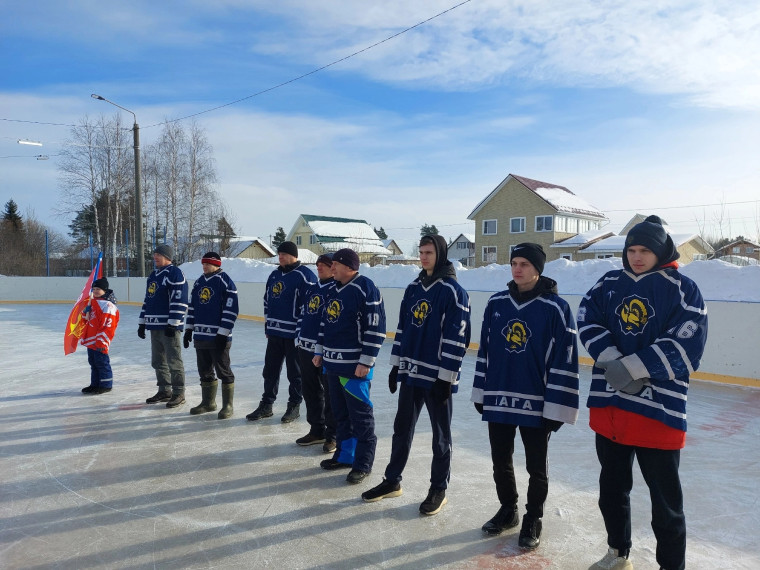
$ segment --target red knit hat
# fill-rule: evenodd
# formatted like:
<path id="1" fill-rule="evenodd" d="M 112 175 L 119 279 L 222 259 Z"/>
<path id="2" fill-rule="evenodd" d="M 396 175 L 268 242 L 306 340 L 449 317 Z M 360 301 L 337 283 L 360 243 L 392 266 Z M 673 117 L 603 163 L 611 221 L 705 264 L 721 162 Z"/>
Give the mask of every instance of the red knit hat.
<path id="1" fill-rule="evenodd" d="M 210 251 L 203 255 L 202 260 L 201 260 L 203 264 L 209 264 L 213 265 L 217 267 L 221 267 L 222 261 L 221 263 L 221 258 L 219 254 L 213 251 Z"/>

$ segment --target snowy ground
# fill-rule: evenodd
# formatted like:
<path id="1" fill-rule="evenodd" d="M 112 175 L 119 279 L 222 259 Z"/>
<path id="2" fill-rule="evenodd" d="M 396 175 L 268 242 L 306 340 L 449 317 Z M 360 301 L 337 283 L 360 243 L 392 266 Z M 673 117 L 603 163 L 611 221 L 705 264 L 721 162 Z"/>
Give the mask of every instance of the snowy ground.
<path id="1" fill-rule="evenodd" d="M 585 569 L 606 551 L 605 535 L 596 504 L 598 468 L 585 407 L 576 426 L 565 426 L 553 437 L 550 451 L 551 479 L 541 546 L 531 554 L 516 549 L 516 529 L 494 538 L 484 537 L 479 527 L 497 511 L 485 425 L 468 402 L 474 363 L 473 353 L 466 360 L 461 393 L 455 396 L 453 473 L 446 506 L 438 516 L 421 518 L 417 508 L 427 492 L 431 454 L 429 421 L 423 411 L 400 497 L 365 505 L 359 493 L 380 481 L 389 456 L 395 400 L 386 388 L 388 345 L 384 346 L 373 392 L 379 441 L 375 469 L 368 483 L 353 487 L 345 483 L 345 473 L 319 470 L 322 449 L 297 447 L 293 441 L 308 431 L 304 417 L 286 426 L 278 420 L 286 405 L 278 399 L 275 417 L 252 425 L 244 419 L 261 397 L 264 340 L 263 325 L 245 320 L 238 324 L 231 358 L 237 378 L 235 418 L 222 422 L 213 414 L 189 416 L 189 408 L 200 400 L 192 349 L 185 351 L 189 402 L 178 410 L 143 403 L 156 389 L 149 361 L 149 343 L 136 337 L 137 307 L 121 306 L 122 322 L 112 351 L 116 389 L 98 398 L 81 395 L 89 375 L 85 351 L 64 358 L 61 344 L 62 328 L 70 307 L 61 305 L 0 305 L 0 347 L 5 361 L 0 409 L 2 432 L 0 468 L 0 568 L 359 568 L 444 568 Z M 689 396 L 689 437 L 681 459 L 689 537 L 687 559 L 690 569 L 760 569 L 758 477 L 760 462 L 760 391 L 694 381 Z M 646 487 L 638 475 L 633 492 L 633 561 L 637 569 L 656 569 Z M 524 497 L 527 481 L 519 440 L 516 449 L 517 479 Z M 581 384 L 586 391 L 590 371 L 583 368 Z"/>

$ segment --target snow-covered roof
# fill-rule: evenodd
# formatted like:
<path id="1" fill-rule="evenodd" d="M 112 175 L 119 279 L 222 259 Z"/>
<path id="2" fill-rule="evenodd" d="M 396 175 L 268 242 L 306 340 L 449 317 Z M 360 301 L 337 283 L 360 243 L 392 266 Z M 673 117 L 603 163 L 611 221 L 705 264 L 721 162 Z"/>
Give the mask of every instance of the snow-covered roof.
<path id="1" fill-rule="evenodd" d="M 226 257 L 236 257 L 252 245 L 256 243 L 267 253 L 272 256 L 276 256 L 276 251 L 273 250 L 270 245 L 258 237 L 252 236 L 247 237 L 243 236 L 236 236 L 235 239 L 230 240 L 230 247 Z"/>
<path id="2" fill-rule="evenodd" d="M 369 253 L 383 256 L 393 254 L 390 250 L 386 248 L 372 227 L 363 220 L 354 220 L 338 221 L 334 218 L 328 218 L 320 219 L 314 216 L 303 216 L 322 247 L 329 252 L 333 252 L 343 248 L 353 249 L 359 253 Z"/>
<path id="3" fill-rule="evenodd" d="M 597 253 L 604 252 L 611 252 L 622 253 L 625 245 L 625 241 L 627 236 L 623 235 L 611 236 L 591 244 L 582 250 L 584 252 L 593 252 Z M 712 248 L 697 234 L 670 234 L 676 247 L 680 247 L 685 244 L 693 240 L 697 240 L 707 252 L 712 252 Z"/>
<path id="4" fill-rule="evenodd" d="M 298 248 L 298 260 L 303 264 L 315 264 L 319 256 L 315 253 L 305 248 Z M 279 256 L 275 254 L 275 256 L 261 260 L 263 261 L 277 265 L 279 264 Z"/>
<path id="5" fill-rule="evenodd" d="M 609 230 L 601 229 L 596 229 L 581 233 L 553 244 L 549 247 L 579 247 L 591 242 L 597 241 L 602 238 L 612 236 L 615 234 Z"/>
<path id="6" fill-rule="evenodd" d="M 602 212 L 581 198 L 568 190 L 559 188 L 546 188 L 542 187 L 535 190 L 536 194 L 538 195 L 560 212 L 578 213 L 600 217 L 605 217 Z"/>

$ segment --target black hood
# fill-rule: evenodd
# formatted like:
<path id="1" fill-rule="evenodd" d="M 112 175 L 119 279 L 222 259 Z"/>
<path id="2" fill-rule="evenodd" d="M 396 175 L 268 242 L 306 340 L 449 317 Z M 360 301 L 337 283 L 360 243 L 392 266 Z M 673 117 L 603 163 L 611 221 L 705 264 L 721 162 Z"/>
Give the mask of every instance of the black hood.
<path id="1" fill-rule="evenodd" d="M 541 275 L 538 280 L 534 288 L 529 291 L 520 292 L 515 282 L 511 280 L 508 284 L 508 288 L 511 296 L 517 301 L 521 303 L 526 302 L 543 294 L 558 294 L 558 290 L 556 281 L 548 277 Z"/>
<path id="2" fill-rule="evenodd" d="M 425 237 L 432 239 L 436 250 L 436 263 L 430 276 L 424 269 L 420 273 L 419 278 L 423 285 L 426 286 L 438 279 L 448 277 L 456 279 L 456 272 L 452 264 L 448 259 L 448 245 L 445 239 L 439 235 L 427 234 Z"/>

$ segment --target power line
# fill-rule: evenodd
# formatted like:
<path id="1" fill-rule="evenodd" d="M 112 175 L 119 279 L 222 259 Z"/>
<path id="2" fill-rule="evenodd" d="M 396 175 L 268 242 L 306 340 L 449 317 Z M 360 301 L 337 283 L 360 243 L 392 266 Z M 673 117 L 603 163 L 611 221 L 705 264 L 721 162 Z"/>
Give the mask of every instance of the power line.
<path id="1" fill-rule="evenodd" d="M 368 46 L 323 66 L 314 69 L 308 72 L 268 88 L 230 102 L 202 111 L 176 119 L 150 125 L 144 128 L 149 128 L 165 124 L 173 123 L 221 109 L 250 99 L 288 85 L 329 68 L 363 53 L 400 36 L 425 24 L 472 1 L 473 0 L 465 0 L 431 17 Z"/>
<path id="2" fill-rule="evenodd" d="M 645 210 L 659 210 L 682 209 L 728 205 L 733 205 L 753 203 L 760 203 L 760 200 L 749 200 L 745 201 L 727 202 L 722 202 L 710 204 L 701 204 L 684 206 L 652 207 L 647 206 Z M 603 210 L 604 213 L 613 212 L 635 212 L 642 209 L 640 208 L 635 208 L 631 209 L 623 209 Z"/>

